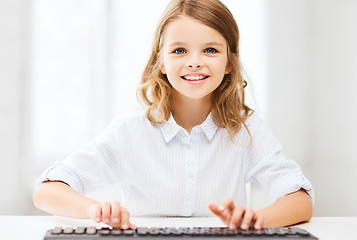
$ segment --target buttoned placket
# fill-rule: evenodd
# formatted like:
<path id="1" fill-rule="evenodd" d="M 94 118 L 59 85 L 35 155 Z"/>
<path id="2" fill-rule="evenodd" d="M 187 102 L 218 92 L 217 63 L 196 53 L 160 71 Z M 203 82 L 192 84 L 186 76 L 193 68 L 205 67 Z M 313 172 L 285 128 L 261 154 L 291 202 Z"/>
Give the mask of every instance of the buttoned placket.
<path id="1" fill-rule="evenodd" d="M 184 216 L 192 216 L 194 212 L 194 208 L 196 200 L 197 190 L 197 173 L 196 175 L 197 169 L 197 153 L 196 155 L 197 147 L 197 141 L 195 141 L 197 135 L 197 131 L 192 131 L 190 136 L 186 131 L 182 139 L 184 147 L 184 152 L 185 170 L 184 174 L 185 182 L 185 187 L 184 200 L 182 214 Z"/>

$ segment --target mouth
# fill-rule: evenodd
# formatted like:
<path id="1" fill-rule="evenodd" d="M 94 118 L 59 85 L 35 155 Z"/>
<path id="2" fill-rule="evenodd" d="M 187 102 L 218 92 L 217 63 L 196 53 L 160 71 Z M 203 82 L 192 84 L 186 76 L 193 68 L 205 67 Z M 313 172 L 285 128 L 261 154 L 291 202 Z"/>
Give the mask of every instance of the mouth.
<path id="1" fill-rule="evenodd" d="M 180 77 L 183 78 L 181 79 L 188 81 L 201 81 L 206 79 L 209 78 L 209 75 L 201 74 L 187 74 Z"/>

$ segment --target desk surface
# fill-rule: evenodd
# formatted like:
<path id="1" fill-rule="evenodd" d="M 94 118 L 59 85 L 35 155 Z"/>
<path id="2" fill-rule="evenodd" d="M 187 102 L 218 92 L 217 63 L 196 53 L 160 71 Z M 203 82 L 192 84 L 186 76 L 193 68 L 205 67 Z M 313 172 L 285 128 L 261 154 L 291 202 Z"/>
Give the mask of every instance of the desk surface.
<path id="1" fill-rule="evenodd" d="M 0 240 L 42 240 L 44 235 L 47 230 L 56 226 L 60 226 L 64 227 L 69 226 L 91 226 L 102 227 L 106 225 L 94 223 L 90 220 L 84 220 L 53 216 L 0 216 Z M 297 225 L 299 227 L 305 229 L 310 232 L 321 240 L 356 240 L 357 238 L 356 230 L 357 226 L 357 217 L 315 217 L 308 223 Z M 224 226 L 219 219 L 215 217 L 205 218 L 135 218 L 131 218 L 132 223 L 138 226 L 155 227 L 183 227 Z"/>

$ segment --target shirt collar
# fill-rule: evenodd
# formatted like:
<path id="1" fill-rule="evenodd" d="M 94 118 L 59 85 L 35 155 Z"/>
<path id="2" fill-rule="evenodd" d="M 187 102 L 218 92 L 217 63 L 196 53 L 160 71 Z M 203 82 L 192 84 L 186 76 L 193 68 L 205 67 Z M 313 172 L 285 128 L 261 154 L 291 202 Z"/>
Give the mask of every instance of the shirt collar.
<path id="1" fill-rule="evenodd" d="M 178 133 L 182 127 L 179 126 L 174 119 L 171 113 L 170 116 L 167 122 L 159 125 L 161 129 L 162 134 L 166 142 L 167 143 L 178 134 Z"/>
<path id="2" fill-rule="evenodd" d="M 204 122 L 200 125 L 198 127 L 202 128 L 208 140 L 211 141 L 218 128 L 218 127 L 214 121 L 213 121 L 211 113 L 209 113 L 209 114 Z"/>
<path id="3" fill-rule="evenodd" d="M 171 140 L 178 134 L 180 130 L 184 130 L 185 131 L 182 127 L 178 125 L 172 115 L 171 113 L 170 116 L 167 122 L 160 125 L 161 131 L 164 138 L 167 143 Z M 209 141 L 211 141 L 218 127 L 214 122 L 212 118 L 211 114 L 210 112 L 206 119 L 201 125 L 195 126 L 192 130 L 196 128 L 201 128 L 205 134 L 205 135 Z"/>

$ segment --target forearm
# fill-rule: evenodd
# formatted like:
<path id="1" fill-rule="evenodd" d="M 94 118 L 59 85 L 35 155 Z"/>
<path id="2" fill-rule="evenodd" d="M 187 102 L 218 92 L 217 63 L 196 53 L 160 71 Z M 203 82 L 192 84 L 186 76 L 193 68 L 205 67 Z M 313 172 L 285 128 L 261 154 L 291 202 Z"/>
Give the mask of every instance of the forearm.
<path id="1" fill-rule="evenodd" d="M 290 194 L 280 199 L 270 206 L 260 210 L 256 213 L 264 217 L 264 227 L 274 227 L 287 226 L 298 223 L 302 222 L 306 222 L 310 220 L 312 216 L 312 202 L 310 197 L 303 189 L 298 191 Z"/>
<path id="2" fill-rule="evenodd" d="M 97 202 L 80 194 L 67 185 L 63 183 L 59 182 L 45 182 L 38 186 L 33 195 L 33 201 L 35 206 L 40 209 L 49 213 L 56 215 L 71 217 L 76 218 L 90 218 L 90 207 Z"/>

